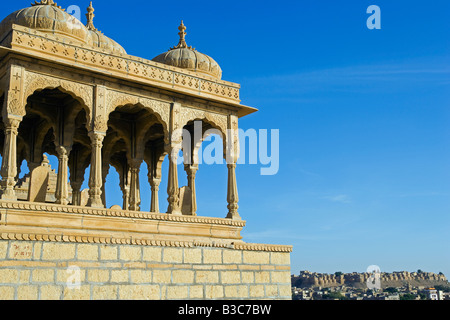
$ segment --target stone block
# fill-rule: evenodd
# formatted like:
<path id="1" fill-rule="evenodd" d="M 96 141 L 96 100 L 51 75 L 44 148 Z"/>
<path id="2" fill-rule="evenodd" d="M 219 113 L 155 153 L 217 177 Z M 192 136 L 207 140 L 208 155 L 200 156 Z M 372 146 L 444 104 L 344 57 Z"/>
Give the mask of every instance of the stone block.
<path id="1" fill-rule="evenodd" d="M 163 262 L 172 263 L 182 263 L 183 257 L 183 249 L 179 248 L 164 248 L 163 251 Z"/>
<path id="2" fill-rule="evenodd" d="M 149 283 L 153 282 L 152 281 L 152 271 L 150 270 L 131 270 L 130 273 L 130 282 L 134 284 Z"/>
<path id="3" fill-rule="evenodd" d="M 235 298 L 233 299 L 240 298 L 248 298 L 249 296 L 249 290 L 248 286 L 244 285 L 233 285 L 231 286 L 225 286 L 224 288 L 225 294 L 225 298 Z"/>
<path id="4" fill-rule="evenodd" d="M 18 260 L 31 260 L 33 256 L 33 244 L 30 242 L 16 241 L 11 243 L 9 247 L 9 253 L 8 255 L 9 259 Z"/>
<path id="5" fill-rule="evenodd" d="M 43 300 L 60 300 L 63 294 L 63 288 L 62 286 L 52 285 L 43 285 L 42 287 L 41 285 L 39 289 L 40 293 L 40 299 Z"/>
<path id="6" fill-rule="evenodd" d="M 85 281 L 86 275 L 86 271 L 83 269 L 77 267 L 73 269 L 72 268 L 56 269 L 56 282 L 58 283 L 65 284 L 68 282 L 73 283 L 76 281 L 80 283 Z"/>
<path id="7" fill-rule="evenodd" d="M 197 272 L 196 270 L 195 282 L 198 283 L 206 283 L 210 284 L 219 283 L 219 272 L 217 271 L 198 270 Z"/>
<path id="8" fill-rule="evenodd" d="M 36 242 L 34 243 L 33 258 L 35 260 L 39 260 L 41 259 L 42 247 L 43 242 Z"/>
<path id="9" fill-rule="evenodd" d="M 254 272 L 250 271 L 241 271 L 241 275 L 242 283 L 249 284 L 251 284 L 255 282 Z"/>
<path id="10" fill-rule="evenodd" d="M 32 271 L 32 281 L 35 282 L 49 282 L 54 283 L 55 277 L 55 271 L 52 269 L 36 269 Z"/>
<path id="11" fill-rule="evenodd" d="M 158 285 L 119 285 L 119 299 L 124 300 L 156 300 L 160 299 L 160 289 Z"/>
<path id="12" fill-rule="evenodd" d="M 138 246 L 128 246 L 124 245 L 120 247 L 120 260 L 137 262 L 142 260 L 142 247 Z"/>
<path id="13" fill-rule="evenodd" d="M 30 278 L 31 274 L 31 270 L 25 269 L 21 269 L 19 273 L 19 278 L 18 283 L 22 284 L 23 283 L 29 283 L 31 282 Z"/>
<path id="14" fill-rule="evenodd" d="M 9 269 L 0 269 L 0 284 L 17 283 L 19 279 L 19 271 L 16 269 L 11 269 L 7 268 Z"/>
<path id="15" fill-rule="evenodd" d="M 202 261 L 202 251 L 201 249 L 185 248 L 184 251 L 184 263 L 193 264 L 200 264 Z"/>
<path id="16" fill-rule="evenodd" d="M 265 296 L 268 297 L 277 297 L 279 295 L 278 292 L 278 286 L 276 285 L 266 285 L 265 288 L 265 292 L 266 292 Z"/>
<path id="17" fill-rule="evenodd" d="M 270 254 L 269 252 L 255 251 L 244 251 L 243 254 L 243 263 L 248 264 L 270 264 Z"/>
<path id="18" fill-rule="evenodd" d="M 115 300 L 117 299 L 118 289 L 116 285 L 102 285 L 100 286 L 93 286 L 92 291 L 92 299 L 95 300 Z"/>
<path id="19" fill-rule="evenodd" d="M 220 275 L 221 279 L 221 283 L 226 284 L 234 284 L 241 283 L 241 272 L 239 271 L 221 271 Z"/>
<path id="20" fill-rule="evenodd" d="M 205 298 L 208 299 L 219 299 L 224 297 L 224 287 L 221 285 L 206 285 L 205 288 Z"/>
<path id="21" fill-rule="evenodd" d="M 251 298 L 257 298 L 264 297 L 265 295 L 264 289 L 264 285 L 251 285 L 249 289 L 249 294 Z"/>
<path id="22" fill-rule="evenodd" d="M 8 248 L 9 243 L 6 241 L 0 241 L 0 259 L 2 259 L 2 260 L 6 258 L 6 256 Z"/>
<path id="23" fill-rule="evenodd" d="M 291 290 L 291 285 L 289 284 L 285 285 L 279 285 L 279 293 L 281 297 L 284 297 L 290 299 L 292 295 Z"/>
<path id="24" fill-rule="evenodd" d="M 158 247 L 144 247 L 143 250 L 143 260 L 147 262 L 161 262 L 162 260 L 162 248 Z"/>
<path id="25" fill-rule="evenodd" d="M 204 294 L 204 290 L 202 285 L 193 285 L 189 287 L 189 298 L 192 299 L 202 299 Z"/>
<path id="26" fill-rule="evenodd" d="M 125 269 L 121 269 L 123 270 L 111 270 L 111 275 L 110 282 L 113 283 L 128 283 L 129 281 L 129 270 Z"/>
<path id="27" fill-rule="evenodd" d="M 52 261 L 71 260 L 75 259 L 75 252 L 76 252 L 75 248 L 76 248 L 75 244 L 57 243 L 44 243 L 43 245 L 42 260 Z"/>
<path id="28" fill-rule="evenodd" d="M 115 246 L 107 245 L 103 245 L 101 246 L 100 247 L 100 259 L 103 260 L 117 260 L 118 258 L 118 248 Z"/>
<path id="29" fill-rule="evenodd" d="M 166 294 L 167 299 L 178 300 L 187 299 L 188 297 L 188 291 L 189 287 L 187 286 L 168 286 L 167 289 L 167 296 Z"/>
<path id="30" fill-rule="evenodd" d="M 14 300 L 15 291 L 14 287 L 8 286 L 0 286 L 0 300 Z"/>
<path id="31" fill-rule="evenodd" d="M 44 154 L 44 160 L 40 166 L 36 168 L 31 172 L 30 183 L 29 182 L 27 201 L 32 202 L 45 202 L 46 200 L 47 192 L 48 188 L 51 169 L 49 162 L 46 156 Z"/>
<path id="32" fill-rule="evenodd" d="M 77 247 L 77 259 L 79 260 L 98 261 L 99 255 L 99 249 L 97 245 L 87 244 L 78 244 Z"/>
<path id="33" fill-rule="evenodd" d="M 90 285 L 83 285 L 77 288 L 68 287 L 64 287 L 63 298 L 63 300 L 90 300 Z"/>
<path id="34" fill-rule="evenodd" d="M 255 277 L 255 283 L 270 283 L 270 272 L 268 271 L 259 271 L 254 273 Z"/>
<path id="35" fill-rule="evenodd" d="M 271 282 L 274 283 L 289 283 L 291 276 L 290 272 L 280 272 L 275 271 L 271 272 Z"/>
<path id="36" fill-rule="evenodd" d="M 290 254 L 288 253 L 271 252 L 270 255 L 270 261 L 272 265 L 290 265 Z"/>
<path id="37" fill-rule="evenodd" d="M 222 262 L 222 250 L 220 249 L 209 249 L 205 248 L 204 250 L 203 248 L 203 263 L 206 264 L 221 264 Z"/>
<path id="38" fill-rule="evenodd" d="M 194 271 L 186 270 L 173 270 L 172 273 L 172 283 L 177 284 L 190 284 L 194 283 Z"/>
<path id="39" fill-rule="evenodd" d="M 226 264 L 241 264 L 242 262 L 242 252 L 238 250 L 224 250 L 223 253 L 223 263 Z"/>
<path id="40" fill-rule="evenodd" d="M 109 279 L 110 271 L 106 269 L 92 269 L 88 270 L 88 280 L 89 282 L 98 283 L 104 283 L 109 281 Z"/>
<path id="41" fill-rule="evenodd" d="M 20 300 L 37 300 L 38 298 L 38 286 L 24 285 L 26 286 L 19 286 L 17 289 L 17 299 Z"/>
<path id="42" fill-rule="evenodd" d="M 153 283 L 156 283 L 167 284 L 171 283 L 171 270 L 153 270 Z"/>

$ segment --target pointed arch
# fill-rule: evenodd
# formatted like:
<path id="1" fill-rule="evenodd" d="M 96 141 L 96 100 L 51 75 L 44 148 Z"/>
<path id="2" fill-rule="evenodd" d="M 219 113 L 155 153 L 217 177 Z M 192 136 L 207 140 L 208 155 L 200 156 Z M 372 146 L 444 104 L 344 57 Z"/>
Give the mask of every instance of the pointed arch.
<path id="1" fill-rule="evenodd" d="M 83 84 L 58 78 L 30 72 L 26 72 L 26 78 L 24 86 L 24 102 L 37 91 L 41 91 L 47 89 L 58 89 L 65 93 L 66 93 L 82 104 L 86 111 L 87 124 L 91 124 L 93 105 L 93 94 L 94 90 L 93 86 Z M 23 104 L 20 116 L 25 116 L 26 113 L 25 108 L 26 103 Z"/>

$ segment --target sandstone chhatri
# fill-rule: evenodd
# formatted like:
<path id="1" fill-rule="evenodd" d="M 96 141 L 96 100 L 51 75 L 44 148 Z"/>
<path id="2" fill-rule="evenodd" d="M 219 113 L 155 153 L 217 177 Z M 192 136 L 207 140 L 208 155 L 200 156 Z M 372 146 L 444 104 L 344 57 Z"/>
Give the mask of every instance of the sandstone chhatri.
<path id="1" fill-rule="evenodd" d="M 246 223 L 239 213 L 236 168 L 239 152 L 239 138 L 235 133 L 241 118 L 258 110 L 240 103 L 240 85 L 220 79 L 223 71 L 214 59 L 187 45 L 184 21 L 179 26 L 179 44 L 151 60 L 128 55 L 125 47 L 108 37 L 94 26 L 94 9 L 92 1 L 87 10 L 87 25 L 83 24 L 51 0 L 42 0 L 8 15 L 0 24 L 0 93 L 1 113 L 0 148 L 2 152 L 0 214 L 0 299 L 290 299 L 290 246 L 245 243 L 240 234 Z M 195 152 L 203 140 L 192 142 L 192 153 L 187 151 L 176 131 L 182 129 L 192 132 L 195 121 L 200 121 L 205 130 L 213 128 L 222 133 L 228 171 L 227 204 L 216 210 L 225 212 L 223 218 L 197 217 L 195 178 L 199 166 Z M 111 165 L 119 172 L 124 205 L 105 209 L 105 181 Z M 151 187 L 151 207 L 148 213 L 141 209 L 141 199 L 139 169 L 143 162 L 149 167 L 148 183 Z M 185 166 L 188 186 L 179 187 L 176 159 L 180 150 L 190 157 Z M 168 182 L 167 195 L 169 205 L 165 213 L 159 205 L 159 187 L 163 178 Z M 32 175 L 19 182 L 19 166 L 25 159 Z M 45 153 L 59 158 L 57 173 L 48 167 Z M 89 190 L 81 190 L 85 172 L 89 166 Z M 162 163 L 166 157 L 170 160 L 168 174 L 162 171 Z"/>

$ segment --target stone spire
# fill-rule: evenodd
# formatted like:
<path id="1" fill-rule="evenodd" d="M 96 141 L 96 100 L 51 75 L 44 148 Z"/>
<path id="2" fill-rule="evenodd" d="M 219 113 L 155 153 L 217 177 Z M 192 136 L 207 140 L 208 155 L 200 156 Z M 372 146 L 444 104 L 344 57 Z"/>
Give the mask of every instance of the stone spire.
<path id="1" fill-rule="evenodd" d="M 87 20 L 87 22 L 86 27 L 89 29 L 87 30 L 97 31 L 93 23 L 93 20 L 95 16 L 94 11 L 94 9 L 92 5 L 92 1 L 91 1 L 89 6 L 87 9 L 88 13 L 86 14 Z"/>
<path id="2" fill-rule="evenodd" d="M 172 50 L 181 48 L 185 48 L 193 50 L 196 50 L 191 47 L 188 46 L 185 40 L 185 37 L 187 33 L 184 31 L 186 31 L 186 27 L 183 22 L 183 20 L 182 20 L 180 25 L 178 28 L 180 32 L 177 34 L 181 37 L 180 38 L 178 45 L 169 49 Z"/>

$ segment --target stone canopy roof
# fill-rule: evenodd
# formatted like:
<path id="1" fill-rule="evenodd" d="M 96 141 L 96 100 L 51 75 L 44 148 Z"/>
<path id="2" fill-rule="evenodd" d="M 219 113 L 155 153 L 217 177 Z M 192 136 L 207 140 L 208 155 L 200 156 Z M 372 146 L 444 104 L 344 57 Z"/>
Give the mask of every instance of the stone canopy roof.
<path id="1" fill-rule="evenodd" d="M 114 40 L 106 36 L 94 26 L 93 20 L 95 16 L 92 1 L 87 9 L 87 24 L 85 25 L 76 18 L 65 11 L 52 0 L 42 0 L 32 4 L 31 7 L 25 8 L 14 12 L 7 16 L 0 24 L 0 35 L 9 31 L 13 25 L 18 25 L 52 35 L 62 36 L 65 41 L 81 45 L 85 45 L 108 52 L 118 54 L 127 54 L 124 48 Z M 202 53 L 187 45 L 185 39 L 186 33 L 186 29 L 182 20 L 179 30 L 180 41 L 177 46 L 170 48 L 170 50 L 155 57 L 153 61 L 167 65 L 185 69 L 220 80 L 222 76 L 222 70 L 217 62 L 212 58 L 207 55 Z"/>
<path id="2" fill-rule="evenodd" d="M 179 33 L 180 39 L 178 45 L 172 48 L 168 51 L 159 55 L 152 60 L 153 61 L 173 66 L 182 68 L 216 78 L 221 79 L 222 75 L 222 71 L 218 63 L 213 59 L 205 54 L 199 52 L 190 46 L 188 46 L 185 40 L 186 32 L 185 33 L 186 28 L 182 20 L 179 28 L 180 32 Z"/>
<path id="3" fill-rule="evenodd" d="M 88 21 L 86 26 L 51 0 L 36 2 L 30 7 L 16 11 L 7 16 L 0 24 L 0 35 L 10 30 L 13 24 L 18 25 L 32 29 L 38 30 L 45 33 L 62 36 L 68 41 L 91 46 L 95 48 L 104 49 L 111 52 L 126 54 L 125 49 L 115 41 L 109 38 L 95 28 L 93 24 L 94 10 L 91 3 L 86 14 Z"/>

